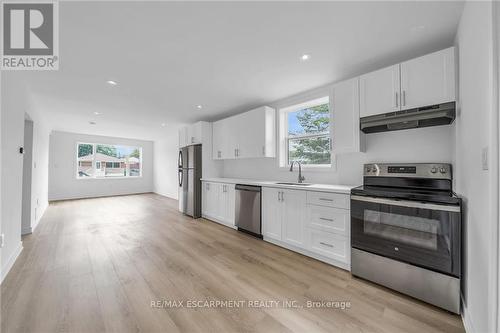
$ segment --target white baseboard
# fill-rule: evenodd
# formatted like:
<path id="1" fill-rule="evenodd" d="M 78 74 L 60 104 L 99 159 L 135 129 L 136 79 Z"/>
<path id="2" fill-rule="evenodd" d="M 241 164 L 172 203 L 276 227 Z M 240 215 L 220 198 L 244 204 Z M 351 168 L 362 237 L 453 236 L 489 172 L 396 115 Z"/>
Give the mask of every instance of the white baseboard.
<path id="1" fill-rule="evenodd" d="M 166 193 L 156 192 L 156 191 L 152 193 L 154 193 L 171 199 L 178 200 L 178 197 L 175 195 L 170 193 Z"/>
<path id="2" fill-rule="evenodd" d="M 18 246 L 4 265 L 2 265 L 1 270 L 1 279 L 0 284 L 2 283 L 16 261 L 23 249 L 22 242 L 20 241 Z"/>
<path id="3" fill-rule="evenodd" d="M 218 219 L 207 215 L 202 214 L 202 218 L 206 219 L 208 220 L 222 225 L 233 229 L 237 229 L 237 228 L 234 224 L 228 223 L 224 221 Z"/>
<path id="4" fill-rule="evenodd" d="M 472 333 L 476 332 L 474 328 L 474 326 L 472 322 L 472 318 L 471 318 L 467 309 L 462 295 L 461 298 L 462 309 L 462 313 L 461 315 L 464 327 L 466 332 L 468 333 Z"/>

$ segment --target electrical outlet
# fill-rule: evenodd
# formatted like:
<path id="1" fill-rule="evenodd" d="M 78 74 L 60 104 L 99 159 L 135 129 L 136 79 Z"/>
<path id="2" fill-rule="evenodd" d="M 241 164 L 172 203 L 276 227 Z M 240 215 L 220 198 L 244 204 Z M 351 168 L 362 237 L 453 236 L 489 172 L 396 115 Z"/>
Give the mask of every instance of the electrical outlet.
<path id="1" fill-rule="evenodd" d="M 489 160 L 488 151 L 488 147 L 484 147 L 482 150 L 482 170 L 488 170 L 489 168 Z"/>
<path id="2" fill-rule="evenodd" d="M 2 234 L 4 233 L 0 234 L 0 248 L 3 248 L 4 246 L 4 234 Z"/>

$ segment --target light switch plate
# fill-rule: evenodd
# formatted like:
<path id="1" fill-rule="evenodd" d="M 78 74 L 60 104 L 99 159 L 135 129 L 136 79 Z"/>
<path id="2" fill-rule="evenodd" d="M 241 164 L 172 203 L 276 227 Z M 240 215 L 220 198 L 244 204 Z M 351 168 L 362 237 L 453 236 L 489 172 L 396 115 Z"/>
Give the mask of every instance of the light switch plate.
<path id="1" fill-rule="evenodd" d="M 489 160 L 488 151 L 488 147 L 484 147 L 482 150 L 482 170 L 488 170 L 489 168 Z"/>
<path id="2" fill-rule="evenodd" d="M 4 234 L 2 234 L 4 233 L 0 234 L 0 248 L 3 248 L 4 244 Z"/>

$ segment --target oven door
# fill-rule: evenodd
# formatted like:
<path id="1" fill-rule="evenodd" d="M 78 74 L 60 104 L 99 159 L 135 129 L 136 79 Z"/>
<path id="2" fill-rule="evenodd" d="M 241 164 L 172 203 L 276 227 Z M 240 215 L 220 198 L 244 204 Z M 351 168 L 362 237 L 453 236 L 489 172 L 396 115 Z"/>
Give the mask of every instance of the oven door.
<path id="1" fill-rule="evenodd" d="M 461 272 L 460 262 L 461 240 L 461 210 L 459 205 L 448 205 L 370 197 L 351 195 L 351 239 L 352 247 L 400 261 L 459 277 Z"/>

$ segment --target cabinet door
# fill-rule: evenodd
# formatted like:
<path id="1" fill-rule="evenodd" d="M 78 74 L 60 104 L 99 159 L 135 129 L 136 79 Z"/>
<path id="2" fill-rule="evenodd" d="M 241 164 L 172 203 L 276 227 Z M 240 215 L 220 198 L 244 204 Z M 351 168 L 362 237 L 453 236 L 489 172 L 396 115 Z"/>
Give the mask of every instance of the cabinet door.
<path id="1" fill-rule="evenodd" d="M 218 205 L 219 197 L 219 189 L 217 185 L 219 185 L 216 183 L 212 183 L 209 182 L 205 183 L 205 192 L 206 196 L 205 201 L 205 215 L 214 218 L 218 217 L 217 216 Z"/>
<path id="2" fill-rule="evenodd" d="M 179 147 L 185 147 L 187 144 L 188 128 L 189 127 L 185 126 L 179 129 Z"/>
<path id="3" fill-rule="evenodd" d="M 224 159 L 223 154 L 225 150 L 224 147 L 225 142 L 224 138 L 225 132 L 224 120 L 220 120 L 213 123 L 212 130 L 212 135 L 213 139 L 212 146 L 213 144 L 212 157 L 214 159 Z"/>
<path id="4" fill-rule="evenodd" d="M 238 143 L 237 150 L 237 158 L 249 158 L 262 157 L 262 152 L 265 133 L 261 129 L 264 125 L 263 123 L 262 108 L 258 108 L 244 113 L 237 116 L 237 122 L 238 134 L 237 139 Z"/>
<path id="5" fill-rule="evenodd" d="M 187 127 L 187 143 L 188 145 L 201 143 L 201 140 L 202 122 L 198 122 L 194 124 Z"/>
<path id="6" fill-rule="evenodd" d="M 281 199 L 281 190 L 273 188 L 262 188 L 262 218 L 263 236 L 271 238 L 278 240 L 282 240 L 282 231 L 283 207 Z"/>
<path id="7" fill-rule="evenodd" d="M 359 78 L 360 82 L 360 116 L 363 117 L 391 112 L 400 110 L 400 75 L 399 64 L 363 75 Z"/>
<path id="8" fill-rule="evenodd" d="M 355 78 L 336 84 L 333 89 L 332 102 L 331 100 L 333 119 L 332 146 L 334 153 L 359 152 L 363 150 L 362 140 L 363 134 L 360 130 L 359 95 L 359 78 Z"/>
<path id="9" fill-rule="evenodd" d="M 235 225 L 235 184 L 219 184 L 219 192 L 218 213 L 217 217 L 222 223 L 233 226 Z"/>
<path id="10" fill-rule="evenodd" d="M 305 237 L 303 227 L 304 217 L 306 210 L 306 194 L 304 191 L 290 190 L 282 190 L 283 219 L 282 222 L 283 223 L 282 232 L 283 241 L 292 245 L 300 247 L 305 247 Z"/>
<path id="11" fill-rule="evenodd" d="M 401 63 L 401 91 L 402 97 L 401 99 L 402 109 L 409 109 L 437 104 L 456 100 L 455 99 L 454 49 L 453 47 L 447 49 Z"/>

